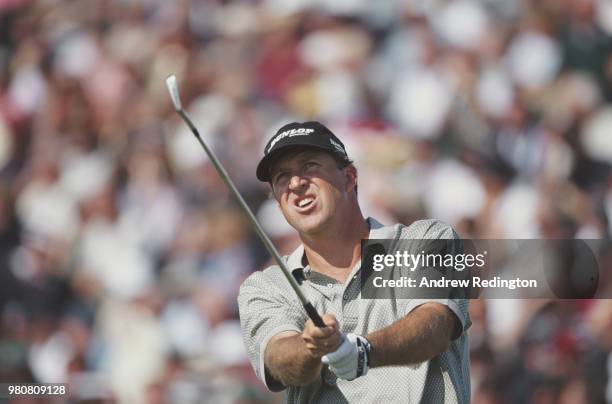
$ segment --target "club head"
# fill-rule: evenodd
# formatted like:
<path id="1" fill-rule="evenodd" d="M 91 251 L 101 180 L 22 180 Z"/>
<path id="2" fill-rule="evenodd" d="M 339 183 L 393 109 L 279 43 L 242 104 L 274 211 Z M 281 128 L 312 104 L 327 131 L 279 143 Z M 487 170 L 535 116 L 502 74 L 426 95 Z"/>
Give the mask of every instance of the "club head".
<path id="1" fill-rule="evenodd" d="M 166 80 L 166 84 L 171 97 L 172 102 L 176 111 L 182 110 L 182 106 L 179 93 L 177 80 L 175 75 L 170 75 Z"/>

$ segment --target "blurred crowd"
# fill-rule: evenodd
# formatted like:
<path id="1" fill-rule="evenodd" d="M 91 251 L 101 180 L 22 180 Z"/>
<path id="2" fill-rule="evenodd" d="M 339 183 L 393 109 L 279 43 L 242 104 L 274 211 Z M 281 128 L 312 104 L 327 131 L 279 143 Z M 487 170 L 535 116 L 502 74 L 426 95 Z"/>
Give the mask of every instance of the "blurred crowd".
<path id="1" fill-rule="evenodd" d="M 183 101 L 206 142 L 210 144 L 282 253 L 287 254 L 300 242 L 253 173 L 266 141 L 284 122 L 320 119 L 342 138 L 359 171 L 359 195 L 364 213 L 388 224 L 435 217 L 453 225 L 464 238 L 599 238 L 603 287 L 610 287 L 612 191 L 612 2 L 605 0 L 353 0 L 324 1 L 242 0 L 100 0 L 96 1 L 0 0 L 0 381 L 69 382 L 72 397 L 83 402 L 172 403 L 221 402 L 260 403 L 282 400 L 282 395 L 267 393 L 251 369 L 242 344 L 235 297 L 244 277 L 272 263 L 186 125 L 174 114 L 164 82 L 169 73 L 178 75 Z M 612 403 L 612 300 L 473 300 L 471 306 L 472 395 L 474 403 Z"/>

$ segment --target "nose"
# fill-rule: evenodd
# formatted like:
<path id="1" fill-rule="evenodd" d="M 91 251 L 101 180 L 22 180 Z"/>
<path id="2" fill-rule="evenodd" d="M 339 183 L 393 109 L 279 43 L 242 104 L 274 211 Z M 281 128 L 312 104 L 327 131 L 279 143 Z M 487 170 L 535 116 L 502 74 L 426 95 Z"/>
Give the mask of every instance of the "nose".
<path id="1" fill-rule="evenodd" d="M 295 173 L 291 176 L 291 177 L 289 181 L 289 189 L 293 191 L 298 190 L 307 184 L 307 180 L 302 175 Z"/>

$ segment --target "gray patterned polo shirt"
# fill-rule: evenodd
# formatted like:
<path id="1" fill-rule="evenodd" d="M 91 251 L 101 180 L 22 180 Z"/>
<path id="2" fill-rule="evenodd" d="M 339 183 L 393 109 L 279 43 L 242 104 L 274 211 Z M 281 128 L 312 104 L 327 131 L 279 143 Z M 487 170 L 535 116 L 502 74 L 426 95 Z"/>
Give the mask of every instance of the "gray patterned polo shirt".
<path id="1" fill-rule="evenodd" d="M 289 270 L 303 274 L 302 289 L 319 313 L 332 313 L 338 320 L 342 332 L 365 335 L 389 325 L 406 315 L 420 305 L 432 301 L 446 305 L 457 317 L 463 329 L 461 335 L 452 342 L 448 350 L 426 362 L 413 366 L 378 367 L 370 369 L 367 375 L 351 381 L 338 379 L 328 370 L 314 382 L 302 387 L 284 386 L 265 371 L 264 354 L 267 344 L 272 337 L 280 332 L 293 330 L 301 333 L 308 317 L 279 267 L 275 265 L 249 276 L 241 286 L 238 299 L 243 339 L 252 365 L 259 379 L 272 391 L 286 390 L 286 402 L 294 403 L 468 403 L 470 399 L 469 348 L 466 332 L 471 323 L 468 312 L 468 300 L 444 299 L 360 299 L 359 263 L 355 266 L 345 284 L 315 271 L 305 264 L 304 248 L 301 244 L 291 255 L 285 257 Z M 384 226 L 374 219 L 368 218 L 370 239 L 449 239 L 458 237 L 451 227 L 439 221 L 427 220 L 416 221 L 409 226 L 402 225 Z"/>

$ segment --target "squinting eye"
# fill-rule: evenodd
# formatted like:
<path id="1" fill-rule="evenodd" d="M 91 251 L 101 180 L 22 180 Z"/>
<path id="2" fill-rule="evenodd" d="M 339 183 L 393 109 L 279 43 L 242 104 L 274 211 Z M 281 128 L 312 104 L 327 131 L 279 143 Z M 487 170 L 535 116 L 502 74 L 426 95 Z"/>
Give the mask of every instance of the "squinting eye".
<path id="1" fill-rule="evenodd" d="M 275 178 L 273 182 L 274 184 L 278 184 L 282 182 L 287 176 L 287 174 L 285 173 L 279 173 Z"/>
<path id="2" fill-rule="evenodd" d="M 304 164 L 304 168 L 306 169 L 310 169 L 317 166 L 317 163 L 313 162 L 308 162 Z"/>

